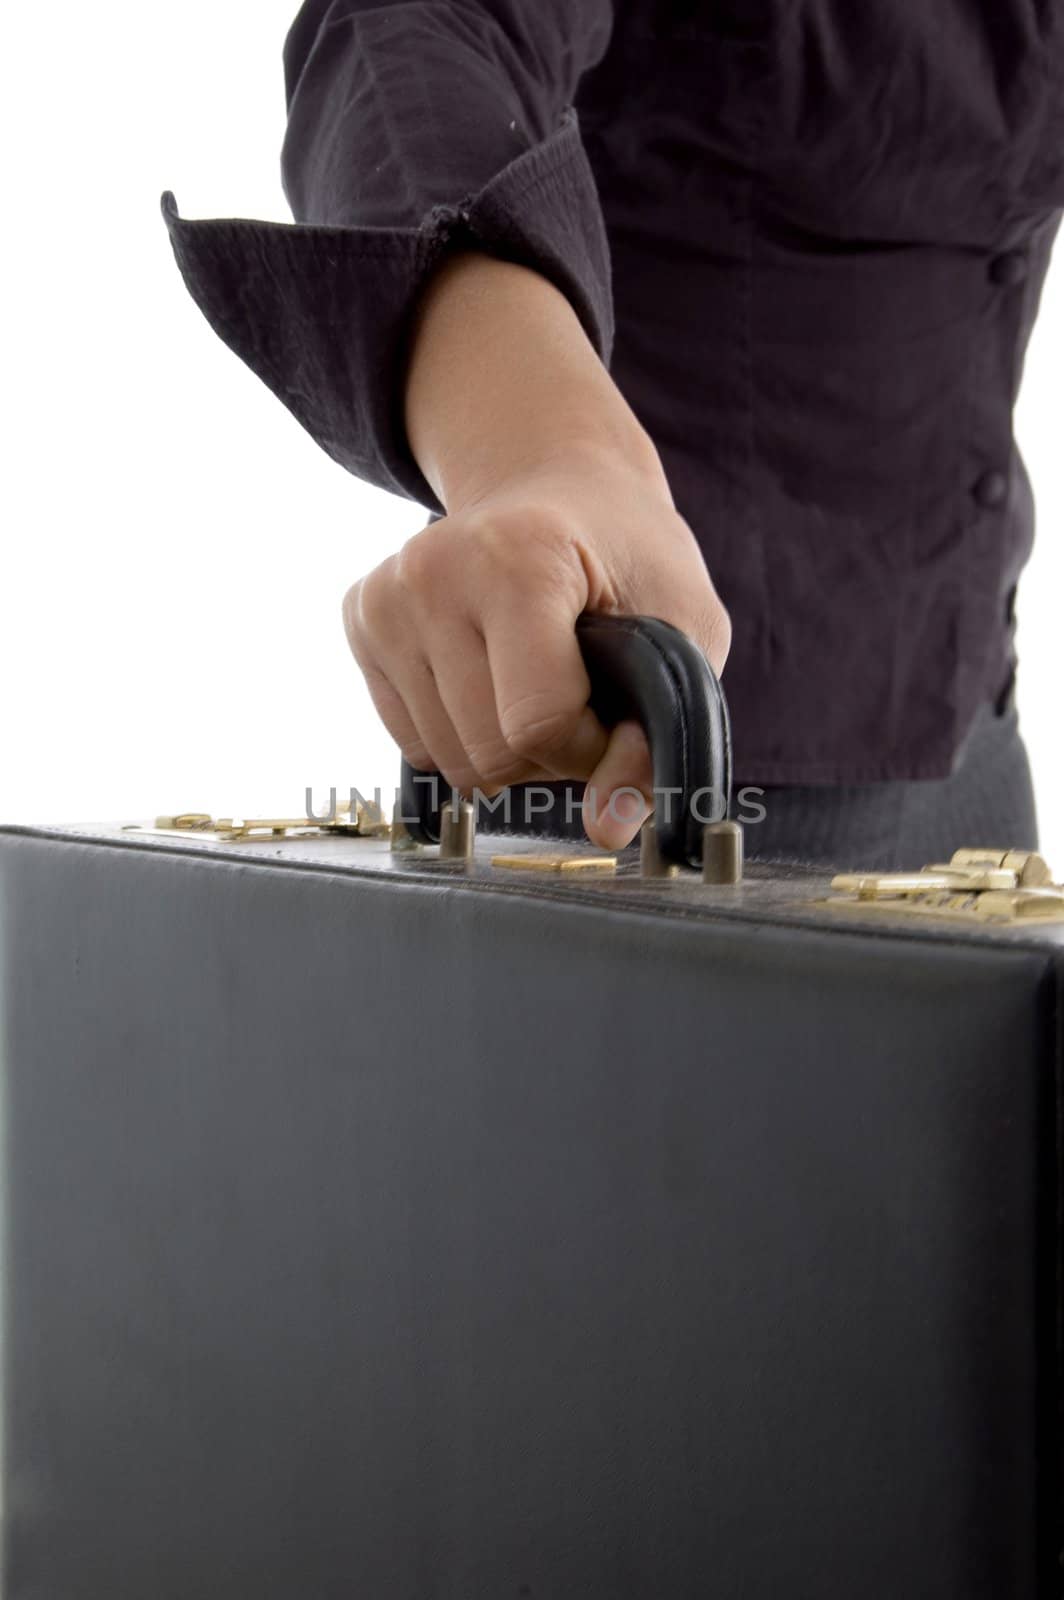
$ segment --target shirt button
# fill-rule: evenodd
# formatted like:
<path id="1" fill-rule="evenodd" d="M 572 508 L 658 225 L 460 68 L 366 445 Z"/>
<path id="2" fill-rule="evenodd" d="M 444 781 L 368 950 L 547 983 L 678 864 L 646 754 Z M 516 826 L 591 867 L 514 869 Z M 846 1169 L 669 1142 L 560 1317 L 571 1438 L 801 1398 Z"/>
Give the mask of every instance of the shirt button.
<path id="1" fill-rule="evenodd" d="M 1005 681 L 994 702 L 994 711 L 996 716 L 1001 717 L 1011 708 L 1014 696 L 1016 684 L 1016 666 L 1011 666 Z"/>
<path id="2" fill-rule="evenodd" d="M 1018 251 L 1004 253 L 992 259 L 989 270 L 992 282 L 1003 287 L 1014 287 L 1024 282 L 1028 273 L 1028 263 L 1024 254 Z"/>
<path id="3" fill-rule="evenodd" d="M 1003 505 L 1008 497 L 1008 479 L 1003 473 L 996 471 L 988 471 L 981 476 L 974 485 L 973 494 L 979 505 L 986 509 L 995 509 Z"/>

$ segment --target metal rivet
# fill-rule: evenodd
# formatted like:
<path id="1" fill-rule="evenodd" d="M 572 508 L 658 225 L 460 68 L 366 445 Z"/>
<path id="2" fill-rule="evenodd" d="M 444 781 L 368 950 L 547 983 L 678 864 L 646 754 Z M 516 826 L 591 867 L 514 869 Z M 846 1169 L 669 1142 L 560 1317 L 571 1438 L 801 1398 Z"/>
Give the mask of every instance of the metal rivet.
<path id="1" fill-rule="evenodd" d="M 661 853 L 660 844 L 652 817 L 643 826 L 640 833 L 640 873 L 642 878 L 660 880 L 673 879 L 678 876 L 678 866 L 666 860 Z"/>
<path id="2" fill-rule="evenodd" d="M 729 821 L 720 821 L 708 825 L 703 831 L 703 882 L 712 885 L 734 885 L 741 881 L 743 873 L 743 833 L 740 823 Z"/>
<path id="3" fill-rule="evenodd" d="M 475 809 L 469 801 L 461 800 L 456 803 L 448 802 L 442 809 L 440 815 L 440 837 L 439 860 L 466 862 L 473 860 L 475 841 Z"/>

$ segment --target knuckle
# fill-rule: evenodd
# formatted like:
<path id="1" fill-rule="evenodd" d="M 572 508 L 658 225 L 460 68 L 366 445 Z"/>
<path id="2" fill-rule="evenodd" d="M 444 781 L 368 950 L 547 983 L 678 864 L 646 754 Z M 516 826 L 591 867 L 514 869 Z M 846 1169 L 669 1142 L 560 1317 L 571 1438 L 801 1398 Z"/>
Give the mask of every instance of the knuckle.
<path id="1" fill-rule="evenodd" d="M 550 572 L 556 569 L 563 552 L 570 541 L 565 518 L 548 506 L 514 504 L 487 514 L 472 514 L 466 527 L 470 558 L 479 566 L 503 577 L 513 574 L 524 577 L 530 569 L 543 568 Z"/>
<path id="2" fill-rule="evenodd" d="M 407 601 L 417 601 L 433 589 L 440 569 L 439 536 L 439 523 L 411 537 L 392 560 L 394 582 Z"/>
<path id="3" fill-rule="evenodd" d="M 542 696 L 532 696 L 508 711 L 502 722 L 503 733 L 510 751 L 525 760 L 535 764 L 562 748 L 572 736 L 581 708 L 549 706 Z"/>
<path id="4" fill-rule="evenodd" d="M 391 632 L 396 608 L 394 580 L 390 561 L 382 564 L 355 586 L 356 598 L 352 607 L 352 622 L 348 632 L 355 638 L 387 636 Z"/>
<path id="5" fill-rule="evenodd" d="M 472 747 L 468 752 L 470 763 L 482 785 L 506 787 L 519 782 L 527 769 L 527 764 L 509 747 L 496 745 L 488 747 Z"/>

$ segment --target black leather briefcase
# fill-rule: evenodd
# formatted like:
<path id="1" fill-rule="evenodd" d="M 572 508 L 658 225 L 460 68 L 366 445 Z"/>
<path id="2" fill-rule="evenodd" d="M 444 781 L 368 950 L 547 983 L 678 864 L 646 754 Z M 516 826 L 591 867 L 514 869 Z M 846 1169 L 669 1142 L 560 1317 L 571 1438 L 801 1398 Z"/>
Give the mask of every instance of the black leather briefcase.
<path id="1" fill-rule="evenodd" d="M 1061 1183 L 1063 902 L 1036 858 L 997 849 L 910 880 L 755 866 L 734 883 L 734 834 L 719 824 L 648 836 L 644 862 L 595 863 L 591 848 L 481 835 L 471 856 L 466 813 L 417 804 L 394 830 L 359 805 L 316 826 L 171 816 L 148 828 L 7 828 L 0 836 L 2 992 L 3 1594 L 6 1600 L 1006 1600 L 1049 1600 L 1061 1584 Z M 680 787 L 719 768 L 727 730 L 719 701 L 664 650 L 660 694 L 635 690 L 649 720 L 673 697 Z M 662 645 L 637 625 L 624 650 Z"/>

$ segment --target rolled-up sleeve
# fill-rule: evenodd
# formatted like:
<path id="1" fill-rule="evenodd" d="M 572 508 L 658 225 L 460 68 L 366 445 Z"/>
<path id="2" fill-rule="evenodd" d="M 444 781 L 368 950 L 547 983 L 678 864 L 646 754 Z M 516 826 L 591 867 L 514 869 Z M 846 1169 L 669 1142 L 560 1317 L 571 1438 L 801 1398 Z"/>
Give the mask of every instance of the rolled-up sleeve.
<path id="1" fill-rule="evenodd" d="M 171 193 L 163 195 L 163 211 L 183 280 L 215 331 L 277 395 L 325 450 L 352 474 L 439 513 L 443 509 L 412 456 L 403 423 L 403 383 L 413 308 L 427 280 L 450 250 L 475 248 L 532 267 L 566 294 L 600 358 L 608 366 L 614 341 L 609 252 L 599 200 L 572 103 L 579 80 L 604 54 L 612 26 L 612 0 L 397 0 L 372 5 L 353 0 L 307 0 L 288 33 L 284 54 L 288 118 L 281 172 L 294 224 L 246 219 L 184 220 Z"/>

